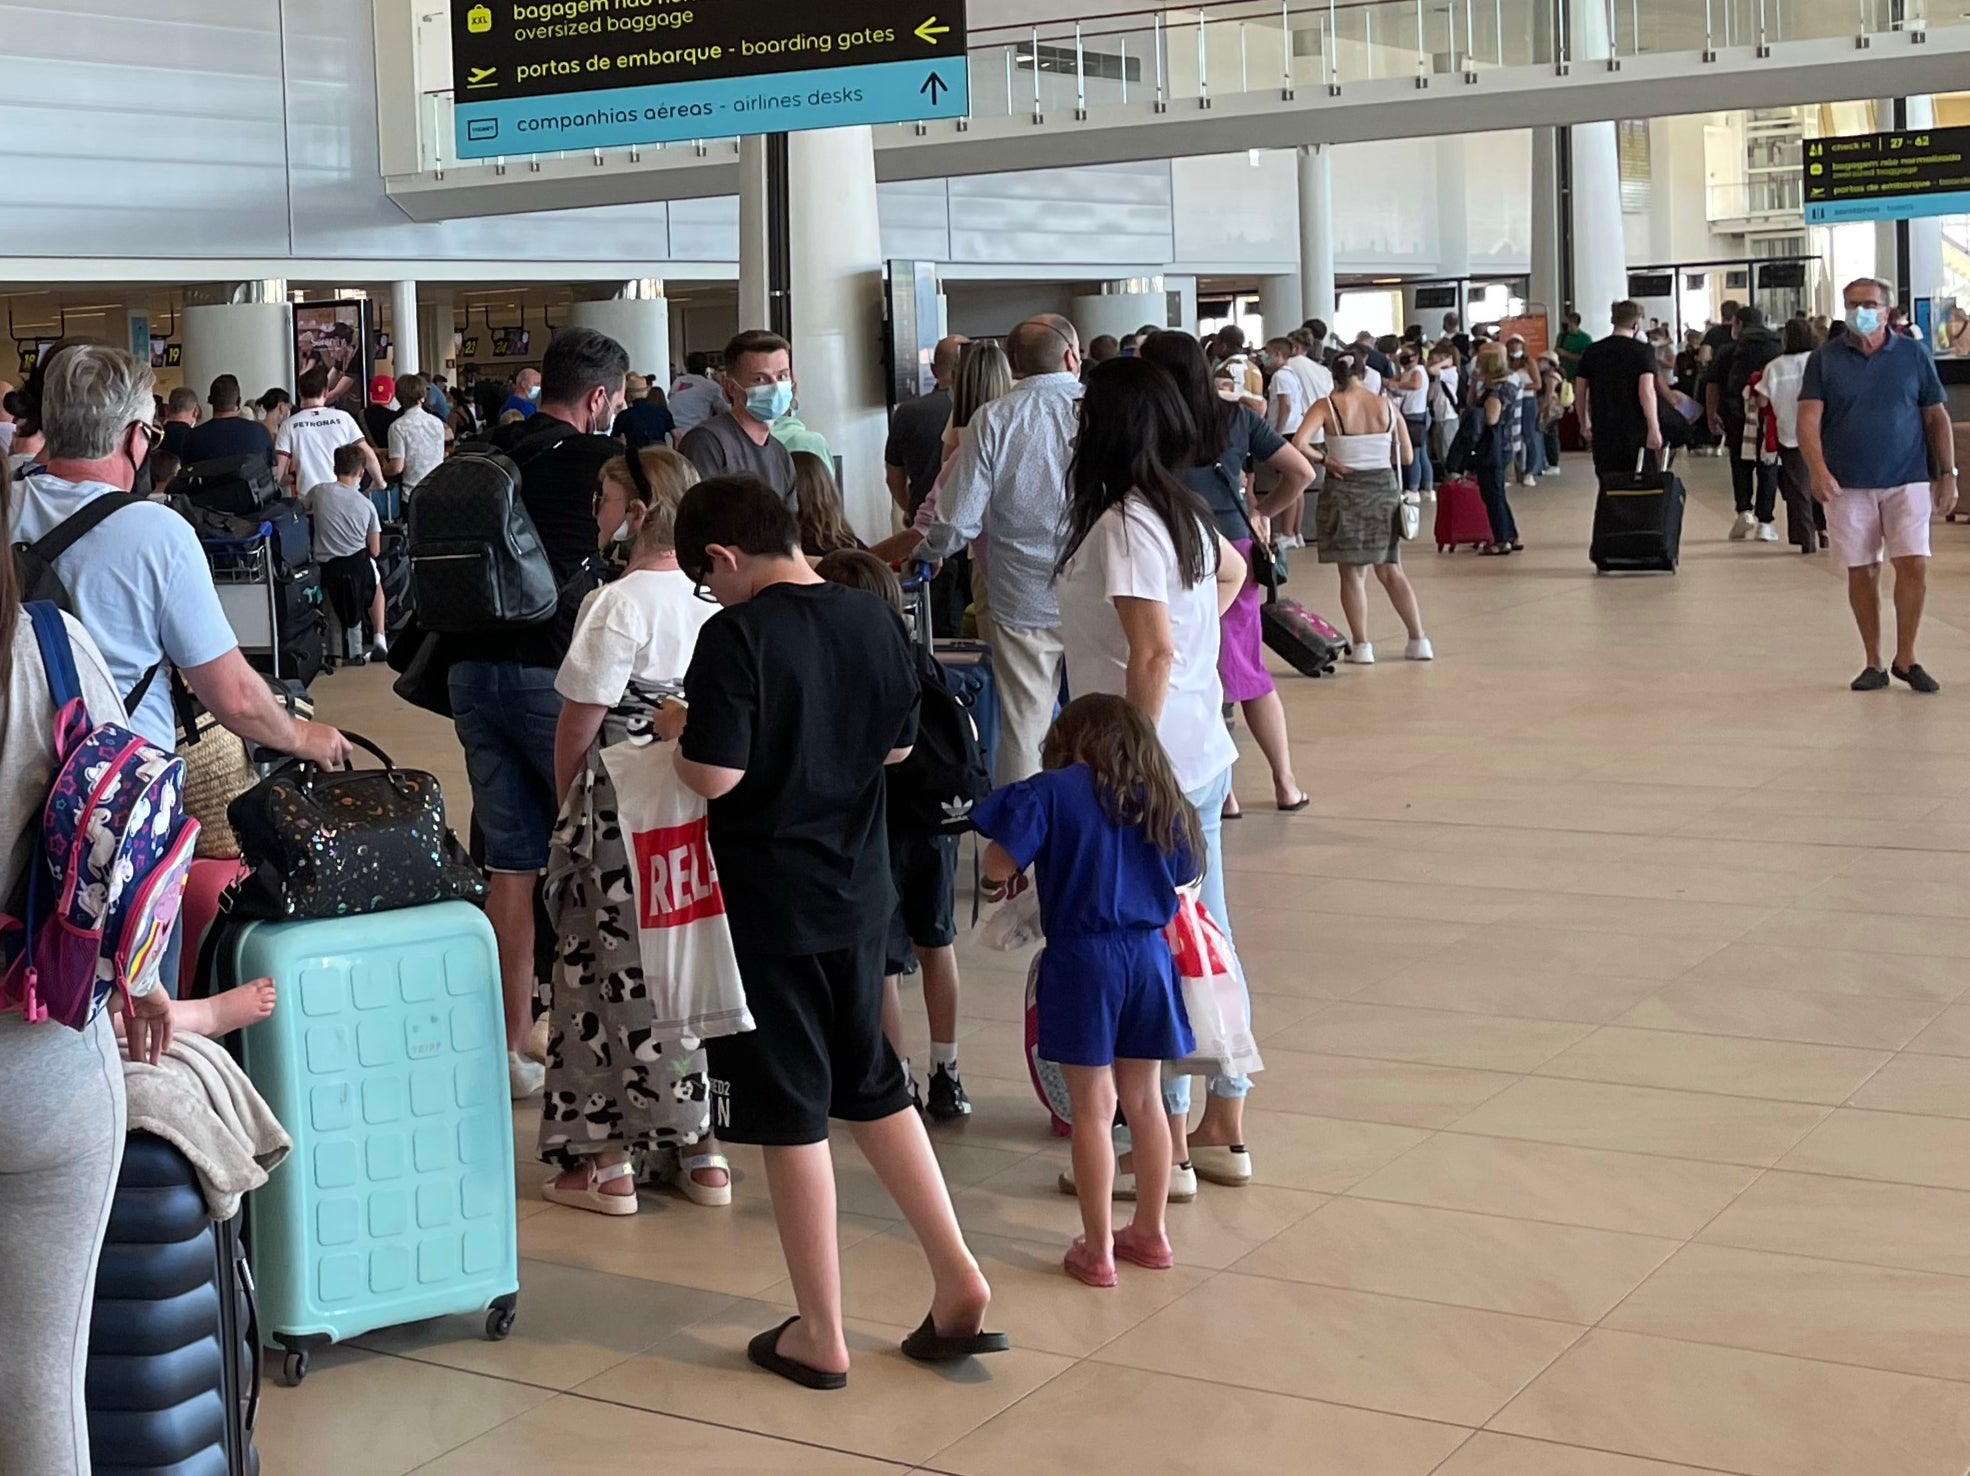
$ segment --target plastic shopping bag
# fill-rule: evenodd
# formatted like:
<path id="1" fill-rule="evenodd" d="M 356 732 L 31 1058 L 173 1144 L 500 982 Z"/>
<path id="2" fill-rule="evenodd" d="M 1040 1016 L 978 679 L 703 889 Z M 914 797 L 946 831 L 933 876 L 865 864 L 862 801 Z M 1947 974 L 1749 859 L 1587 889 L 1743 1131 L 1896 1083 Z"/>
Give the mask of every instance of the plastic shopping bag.
<path id="1" fill-rule="evenodd" d="M 754 1029 L 736 962 L 722 889 L 708 839 L 707 802 L 681 781 L 675 769 L 675 743 L 634 740 L 602 748 L 601 757 L 615 792 L 618 817 L 629 856 L 643 972 L 653 1011 L 653 1040 L 693 1043 Z"/>
<path id="2" fill-rule="evenodd" d="M 1029 886 L 993 909 L 981 925 L 980 940 L 985 946 L 996 951 L 1008 952 L 1017 951 L 1042 940 L 1043 934 L 1037 888 Z"/>
<path id="3" fill-rule="evenodd" d="M 1195 888 L 1180 889 L 1178 911 L 1164 932 L 1177 966 L 1185 1008 L 1196 1044 L 1193 1056 L 1175 1068 L 1182 1073 L 1248 1076 L 1264 1069 L 1251 1032 L 1249 996 L 1241 968 L 1231 942 L 1200 901 Z"/>

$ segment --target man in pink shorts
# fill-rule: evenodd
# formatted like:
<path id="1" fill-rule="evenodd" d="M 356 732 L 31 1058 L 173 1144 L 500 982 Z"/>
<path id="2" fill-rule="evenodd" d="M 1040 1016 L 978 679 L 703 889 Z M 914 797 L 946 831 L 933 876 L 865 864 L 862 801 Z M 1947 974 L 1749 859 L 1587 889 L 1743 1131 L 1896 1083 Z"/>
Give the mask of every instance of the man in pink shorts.
<path id="1" fill-rule="evenodd" d="M 1931 509 L 1944 515 L 1956 508 L 1958 489 L 1951 424 L 1935 362 L 1924 344 L 1890 333 L 1887 321 L 1894 290 L 1876 279 L 1860 279 L 1845 287 L 1845 332 L 1829 340 L 1808 362 L 1800 395 L 1798 434 L 1814 497 L 1826 507 L 1830 542 L 1848 570 L 1849 598 L 1865 649 L 1866 667 L 1850 686 L 1857 691 L 1884 690 L 1892 677 L 1925 694 L 1939 691 L 1939 684 L 1916 661 L 1916 641 L 1926 595 Z M 1893 663 L 1883 664 L 1881 644 L 1880 569 L 1883 552 L 1895 567 L 1896 649 Z"/>

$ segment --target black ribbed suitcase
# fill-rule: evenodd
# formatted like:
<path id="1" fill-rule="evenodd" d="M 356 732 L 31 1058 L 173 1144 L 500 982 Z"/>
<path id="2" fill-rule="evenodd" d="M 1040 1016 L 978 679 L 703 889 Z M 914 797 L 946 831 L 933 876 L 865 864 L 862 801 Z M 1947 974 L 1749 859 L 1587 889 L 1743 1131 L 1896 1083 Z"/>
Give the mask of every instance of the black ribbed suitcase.
<path id="1" fill-rule="evenodd" d="M 1601 474 L 1589 558 L 1599 572 L 1676 572 L 1680 557 L 1680 540 L 1687 496 L 1685 487 L 1672 471 L 1639 465 L 1634 475 Z"/>
<path id="2" fill-rule="evenodd" d="M 239 1237 L 240 1217 L 217 1223 L 210 1218 L 195 1170 L 174 1146 L 148 1134 L 132 1133 L 127 1142 L 96 1283 L 86 1383 L 86 1400 L 94 1476 L 257 1476 L 260 1467 L 253 1441 L 260 1382 L 259 1336 L 252 1282 Z"/>

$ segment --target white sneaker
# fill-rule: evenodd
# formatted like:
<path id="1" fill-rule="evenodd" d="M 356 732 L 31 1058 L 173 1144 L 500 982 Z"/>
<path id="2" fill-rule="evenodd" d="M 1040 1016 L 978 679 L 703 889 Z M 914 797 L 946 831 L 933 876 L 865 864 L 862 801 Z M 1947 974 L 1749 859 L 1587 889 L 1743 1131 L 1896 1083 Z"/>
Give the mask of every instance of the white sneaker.
<path id="1" fill-rule="evenodd" d="M 1730 541 L 1742 541 L 1750 537 L 1758 526 L 1757 520 L 1752 512 L 1747 511 L 1738 514 L 1733 522 L 1729 535 Z"/>
<path id="2" fill-rule="evenodd" d="M 1189 1167 L 1173 1166 L 1168 1201 L 1172 1203 L 1190 1203 L 1198 1197 L 1198 1176 L 1194 1165 Z M 1117 1171 L 1112 1196 L 1114 1200 L 1129 1202 L 1137 1200 L 1136 1175 Z M 1077 1183 L 1071 1166 L 1057 1176 L 1057 1189 L 1064 1195 L 1073 1196 L 1077 1194 Z"/>
<path id="3" fill-rule="evenodd" d="M 1756 541 L 1763 543 L 1775 543 L 1779 541 L 1779 534 L 1774 524 L 1770 522 L 1763 522 L 1758 525 L 1756 536 Z"/>
<path id="4" fill-rule="evenodd" d="M 388 646 L 386 637 L 380 633 L 373 637 L 371 649 L 374 656 L 381 658 L 388 657 Z"/>
<path id="5" fill-rule="evenodd" d="M 1538 486 L 1539 480 L 1537 476 L 1528 475 L 1522 478 L 1520 482 L 1520 486 L 1529 488 Z"/>
<path id="6" fill-rule="evenodd" d="M 515 1051 L 508 1051 L 510 1095 L 514 1101 L 526 1100 L 540 1093 L 544 1087 L 545 1067 L 539 1063 L 528 1060 Z"/>
<path id="7" fill-rule="evenodd" d="M 1431 662 L 1434 658 L 1433 645 L 1427 637 L 1409 640 L 1405 648 L 1405 660 Z"/>
<path id="8" fill-rule="evenodd" d="M 550 1042 L 549 1017 L 544 1014 L 535 1019 L 522 1055 L 533 1062 L 545 1064 Z"/>
<path id="9" fill-rule="evenodd" d="M 1366 642 L 1353 645 L 1345 660 L 1351 664 L 1368 665 L 1375 664 L 1373 644 Z"/>

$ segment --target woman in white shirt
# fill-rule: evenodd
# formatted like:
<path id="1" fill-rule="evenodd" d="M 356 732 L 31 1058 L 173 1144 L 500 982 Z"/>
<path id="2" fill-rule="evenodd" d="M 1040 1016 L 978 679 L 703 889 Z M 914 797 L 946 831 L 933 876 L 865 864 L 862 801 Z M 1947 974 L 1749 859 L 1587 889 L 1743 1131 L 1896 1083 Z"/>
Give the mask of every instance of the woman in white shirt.
<path id="1" fill-rule="evenodd" d="M 678 501 L 700 478 L 690 463 L 669 447 L 654 445 L 605 465 L 595 506 L 600 544 L 629 543 L 630 560 L 620 577 L 587 597 L 555 685 L 564 700 L 555 743 L 555 775 L 562 806 L 547 877 L 546 896 L 559 942 L 559 960 L 546 991 L 549 1027 L 539 1156 L 564 1171 L 540 1191 L 550 1202 L 607 1215 L 633 1215 L 637 1208 L 633 1154 L 682 1155 L 675 1185 L 701 1206 L 730 1204 L 730 1168 L 710 1130 L 704 1052 L 649 1041 L 657 1003 L 641 981 L 629 856 L 603 749 L 650 734 L 655 698 L 678 689 L 703 626 L 716 612 L 677 566 L 672 529 Z M 606 1136 L 594 1137 L 595 1123 L 607 1124 Z"/>
<path id="2" fill-rule="evenodd" d="M 1782 332 L 1782 353 L 1760 372 L 1754 391 L 1773 411 L 1777 427 L 1780 461 L 1780 483 L 1787 507 L 1789 537 L 1802 553 L 1810 554 L 1827 546 L 1825 508 L 1811 496 L 1810 477 L 1798 439 L 1799 399 L 1806 368 L 1816 345 L 1813 331 L 1808 321 L 1794 318 L 1787 321 Z"/>
<path id="3" fill-rule="evenodd" d="M 1170 375 L 1142 358 L 1110 360 L 1089 375 L 1082 407 L 1082 431 L 1069 476 L 1066 545 L 1055 576 L 1068 688 L 1078 696 L 1099 692 L 1125 696 L 1154 722 L 1180 783 L 1199 814 L 1208 854 L 1202 889 L 1204 906 L 1231 936 L 1225 901 L 1221 819 L 1238 750 L 1221 718 L 1223 690 L 1218 673 L 1220 620 L 1245 582 L 1246 566 L 1180 476 L 1196 435 L 1183 397 Z M 1168 1082 L 1165 1094 L 1177 1167 L 1170 1198 L 1194 1197 L 1196 1177 L 1240 1185 L 1252 1177 L 1242 1115 L 1249 1077 L 1211 1077 L 1209 1105 L 1195 1133 L 1186 1133 L 1191 1088 L 1187 1075 Z M 1133 1175 L 1124 1167 L 1117 1192 L 1133 1193 Z"/>

